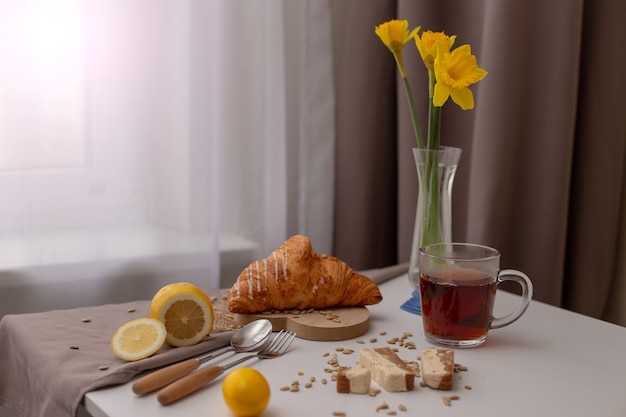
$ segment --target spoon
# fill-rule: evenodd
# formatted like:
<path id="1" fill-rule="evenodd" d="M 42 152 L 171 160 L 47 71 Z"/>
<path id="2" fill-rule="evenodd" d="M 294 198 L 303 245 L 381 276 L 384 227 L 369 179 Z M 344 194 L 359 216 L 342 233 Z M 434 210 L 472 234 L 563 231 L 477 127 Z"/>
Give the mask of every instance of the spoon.
<path id="1" fill-rule="evenodd" d="M 136 381 L 132 386 L 133 392 L 138 395 L 144 395 L 159 389 L 179 379 L 195 370 L 202 364 L 221 355 L 230 351 L 239 352 L 247 352 L 259 349 L 264 346 L 272 332 L 272 325 L 270 321 L 265 319 L 260 319 L 252 322 L 237 330 L 232 336 L 229 347 L 217 353 L 206 354 L 201 356 L 183 361 L 169 366 L 154 372 Z"/>

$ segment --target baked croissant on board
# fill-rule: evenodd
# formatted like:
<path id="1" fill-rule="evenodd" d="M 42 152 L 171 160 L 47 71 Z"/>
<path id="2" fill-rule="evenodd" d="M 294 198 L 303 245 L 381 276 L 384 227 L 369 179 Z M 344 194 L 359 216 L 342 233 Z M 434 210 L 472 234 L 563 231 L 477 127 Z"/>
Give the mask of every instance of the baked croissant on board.
<path id="1" fill-rule="evenodd" d="M 243 314 L 266 312 L 272 310 L 287 310 L 312 308 L 317 309 L 369 305 L 378 303 L 383 299 L 378 287 L 371 279 L 358 273 L 338 258 L 319 254 L 313 249 L 309 238 L 301 235 L 295 235 L 264 259 L 252 263 L 241 273 L 229 292 L 227 305 L 230 312 Z"/>

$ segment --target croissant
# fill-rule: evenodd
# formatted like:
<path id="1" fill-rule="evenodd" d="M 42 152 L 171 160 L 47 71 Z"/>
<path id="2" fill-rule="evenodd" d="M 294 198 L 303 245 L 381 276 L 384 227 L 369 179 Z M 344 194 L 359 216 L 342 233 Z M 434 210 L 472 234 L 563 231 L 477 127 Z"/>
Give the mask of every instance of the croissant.
<path id="1" fill-rule="evenodd" d="M 309 238 L 301 235 L 294 235 L 265 259 L 254 262 L 244 269 L 228 293 L 227 307 L 231 313 L 258 313 L 273 310 L 287 310 L 312 308 L 317 309 L 377 304 L 383 299 L 378 287 L 371 279 L 358 273 L 338 258 L 319 254 L 313 249 Z"/>

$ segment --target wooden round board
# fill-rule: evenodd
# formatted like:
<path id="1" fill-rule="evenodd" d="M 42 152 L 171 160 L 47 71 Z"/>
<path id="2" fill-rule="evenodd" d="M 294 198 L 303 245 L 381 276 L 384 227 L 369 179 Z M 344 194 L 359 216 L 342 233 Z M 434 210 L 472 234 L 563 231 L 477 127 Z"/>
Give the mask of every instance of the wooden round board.
<path id="1" fill-rule="evenodd" d="M 355 307 L 333 308 L 299 314 L 291 313 L 234 314 L 234 319 L 237 324 L 244 325 L 258 319 L 267 319 L 272 323 L 274 331 L 285 330 L 296 332 L 298 337 L 303 339 L 321 341 L 335 341 L 351 339 L 365 334 L 369 329 L 369 311 L 365 306 Z M 334 320 L 329 319 L 331 316 Z"/>

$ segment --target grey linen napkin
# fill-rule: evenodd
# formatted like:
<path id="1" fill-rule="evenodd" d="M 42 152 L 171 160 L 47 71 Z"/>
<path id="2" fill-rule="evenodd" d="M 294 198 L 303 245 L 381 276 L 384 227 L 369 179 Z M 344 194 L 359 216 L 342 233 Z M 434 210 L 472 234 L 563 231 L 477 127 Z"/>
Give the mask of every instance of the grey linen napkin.
<path id="1" fill-rule="evenodd" d="M 18 417 L 64 417 L 76 415 L 77 408 L 86 392 L 113 385 L 126 383 L 140 372 L 180 361 L 229 344 L 233 331 L 220 331 L 212 334 L 195 346 L 174 348 L 166 344 L 153 356 L 136 362 L 128 362 L 116 357 L 110 347 L 110 339 L 117 328 L 125 322 L 135 318 L 148 317 L 150 301 L 136 301 L 126 303 L 29 314 L 5 315 L 0 322 L 0 404 L 13 411 Z M 103 371 L 99 367 L 109 367 Z"/>

